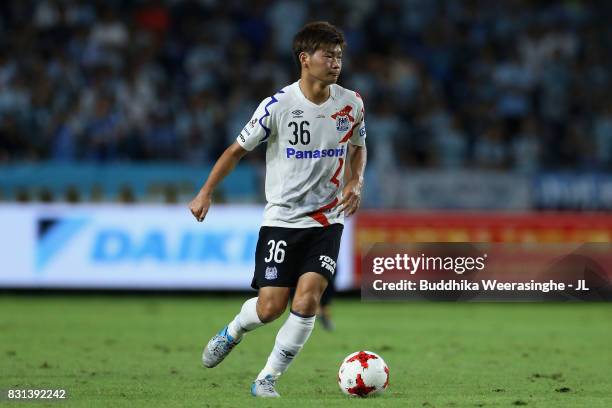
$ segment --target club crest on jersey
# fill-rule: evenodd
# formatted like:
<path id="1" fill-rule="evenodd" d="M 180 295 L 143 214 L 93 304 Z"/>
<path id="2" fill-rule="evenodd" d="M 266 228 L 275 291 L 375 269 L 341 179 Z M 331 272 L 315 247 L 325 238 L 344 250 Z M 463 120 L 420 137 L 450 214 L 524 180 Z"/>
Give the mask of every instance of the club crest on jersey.
<path id="1" fill-rule="evenodd" d="M 336 120 L 336 127 L 337 131 L 341 132 L 345 132 L 349 130 L 351 125 L 349 124 L 355 121 L 354 117 L 349 113 L 352 111 L 352 107 L 350 105 L 346 105 L 343 109 L 331 115 L 331 118 Z"/>
<path id="2" fill-rule="evenodd" d="M 270 266 L 272 267 L 266 267 L 265 274 L 265 279 L 269 280 L 273 280 L 277 278 L 278 272 L 276 267 L 274 266 Z"/>

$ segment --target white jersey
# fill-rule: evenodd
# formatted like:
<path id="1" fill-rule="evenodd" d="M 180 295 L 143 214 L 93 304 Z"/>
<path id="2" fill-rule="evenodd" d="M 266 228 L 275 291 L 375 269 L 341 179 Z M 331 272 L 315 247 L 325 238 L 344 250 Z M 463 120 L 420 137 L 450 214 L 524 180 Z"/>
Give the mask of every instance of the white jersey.
<path id="1" fill-rule="evenodd" d="M 267 203 L 264 213 L 263 226 L 291 227 L 300 228 L 322 226 L 344 222 L 344 215 L 336 205 L 342 198 L 344 167 L 349 143 L 363 147 L 366 136 L 363 101 L 357 93 L 334 84 L 330 86 L 330 97 L 320 106 L 307 100 L 296 81 L 263 101 L 237 138 L 237 142 L 249 152 L 262 142 L 267 142 L 266 159 L 266 177 L 265 188 Z"/>

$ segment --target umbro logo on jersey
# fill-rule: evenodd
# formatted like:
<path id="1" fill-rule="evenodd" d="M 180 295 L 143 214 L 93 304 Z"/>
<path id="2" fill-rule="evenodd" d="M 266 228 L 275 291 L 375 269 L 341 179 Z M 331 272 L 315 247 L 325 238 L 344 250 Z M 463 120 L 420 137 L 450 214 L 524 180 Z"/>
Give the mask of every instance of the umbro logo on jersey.
<path id="1" fill-rule="evenodd" d="M 291 112 L 294 118 L 302 118 L 303 113 L 304 113 L 303 111 L 298 109 Z"/>

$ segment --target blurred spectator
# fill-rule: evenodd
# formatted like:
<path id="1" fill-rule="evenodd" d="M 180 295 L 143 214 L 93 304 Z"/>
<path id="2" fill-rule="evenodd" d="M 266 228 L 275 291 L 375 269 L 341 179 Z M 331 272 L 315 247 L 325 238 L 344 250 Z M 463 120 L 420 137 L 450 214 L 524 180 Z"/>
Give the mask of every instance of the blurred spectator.
<path id="1" fill-rule="evenodd" d="M 492 125 L 481 135 L 477 141 L 474 154 L 475 163 L 479 167 L 493 169 L 503 169 L 507 168 L 509 157 L 508 147 L 503 138 L 503 132 L 500 122 Z"/>
<path id="2" fill-rule="evenodd" d="M 455 170 L 464 167 L 467 159 L 467 137 L 463 130 L 463 126 L 459 115 L 454 115 L 450 121 L 445 123 L 441 126 L 434 130 L 434 138 L 436 139 L 438 164 L 441 168 Z"/>
<path id="3" fill-rule="evenodd" d="M 519 172 L 528 174 L 533 173 L 539 169 L 540 156 L 542 146 L 540 142 L 541 138 L 537 120 L 533 115 L 522 120 L 520 132 L 513 138 L 511 147 L 512 151 L 512 157 L 514 169 Z"/>

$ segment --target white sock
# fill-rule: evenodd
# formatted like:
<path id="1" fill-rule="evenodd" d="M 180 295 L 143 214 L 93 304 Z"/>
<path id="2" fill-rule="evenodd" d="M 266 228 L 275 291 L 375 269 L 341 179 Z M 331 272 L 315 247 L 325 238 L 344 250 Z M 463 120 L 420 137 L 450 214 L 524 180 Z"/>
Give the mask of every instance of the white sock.
<path id="1" fill-rule="evenodd" d="M 256 297 L 248 300 L 244 303 L 239 314 L 228 324 L 228 333 L 237 341 L 247 332 L 255 329 L 265 324 L 259 319 L 256 309 L 256 306 L 258 298 Z"/>
<path id="2" fill-rule="evenodd" d="M 265 366 L 256 378 L 262 379 L 269 375 L 277 378 L 286 371 L 290 364 L 309 338 L 314 326 L 315 320 L 315 316 L 307 317 L 301 317 L 291 311 L 286 321 L 280 329 L 277 335 L 274 347 L 269 357 Z"/>

